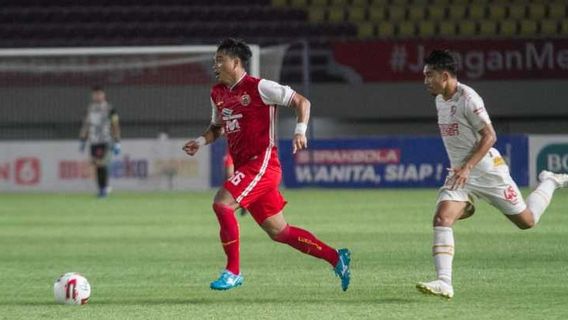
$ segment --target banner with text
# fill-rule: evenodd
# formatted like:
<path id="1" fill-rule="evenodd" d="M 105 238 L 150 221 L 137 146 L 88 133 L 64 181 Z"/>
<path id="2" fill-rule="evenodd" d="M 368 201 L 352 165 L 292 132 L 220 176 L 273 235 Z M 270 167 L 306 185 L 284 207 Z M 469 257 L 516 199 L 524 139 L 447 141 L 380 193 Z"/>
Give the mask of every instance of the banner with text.
<path id="1" fill-rule="evenodd" d="M 529 140 L 529 156 L 530 186 L 536 186 L 538 182 L 538 175 L 542 170 L 546 170 L 558 173 L 568 173 L 568 135 L 530 135 Z"/>
<path id="2" fill-rule="evenodd" d="M 446 176 L 449 163 L 441 138 L 436 137 L 387 137 L 371 139 L 349 139 L 315 140 L 310 141 L 310 149 L 301 151 L 294 155 L 290 154 L 291 146 L 291 140 L 283 140 L 280 144 L 280 152 L 285 186 L 293 188 L 304 187 L 360 188 L 389 187 L 438 187 L 442 185 Z M 527 166 L 528 140 L 527 136 L 500 136 L 496 146 L 507 160 L 510 166 L 512 175 L 519 185 L 524 186 L 528 184 Z"/>
<path id="3" fill-rule="evenodd" d="M 359 74 L 365 82 L 398 81 L 422 81 L 423 59 L 434 49 L 451 49 L 458 59 L 459 78 L 463 80 L 493 80 L 564 79 L 568 78 L 568 40 L 564 39 L 536 40 L 473 40 L 469 40 L 389 41 L 362 42 L 358 41 L 338 42 L 333 45 L 334 58 L 338 63 L 351 68 Z"/>
<path id="4" fill-rule="evenodd" d="M 208 146 L 194 157 L 187 156 L 181 149 L 185 141 L 177 139 L 127 139 L 122 141 L 122 154 L 113 157 L 109 164 L 110 185 L 117 191 L 197 190 L 209 189 L 210 176 L 210 154 Z M 13 141 L 15 142 L 0 142 L 0 192 L 9 191 L 53 191 L 94 192 L 96 188 L 93 168 L 90 163 L 87 151 L 80 154 L 78 141 Z"/>

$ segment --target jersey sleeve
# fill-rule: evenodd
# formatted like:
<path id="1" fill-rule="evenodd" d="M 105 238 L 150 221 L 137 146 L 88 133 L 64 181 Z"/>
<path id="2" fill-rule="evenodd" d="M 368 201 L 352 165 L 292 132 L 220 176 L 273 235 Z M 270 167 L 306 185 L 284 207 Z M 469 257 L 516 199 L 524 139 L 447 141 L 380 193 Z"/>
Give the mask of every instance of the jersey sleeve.
<path id="1" fill-rule="evenodd" d="M 292 99 L 296 92 L 288 86 L 285 86 L 273 81 L 263 79 L 259 82 L 258 87 L 259 93 L 263 102 L 268 105 L 273 105 L 290 106 Z"/>
<path id="2" fill-rule="evenodd" d="M 468 121 L 476 131 L 478 131 L 484 128 L 486 124 L 490 124 L 491 121 L 484 105 L 482 98 L 476 95 L 468 98 L 465 103 L 465 114 Z"/>
<path id="3" fill-rule="evenodd" d="M 211 96 L 210 101 L 212 110 L 211 115 L 211 124 L 217 126 L 222 126 L 222 120 L 219 115 L 217 108 L 217 107 L 214 102 L 212 97 Z"/>

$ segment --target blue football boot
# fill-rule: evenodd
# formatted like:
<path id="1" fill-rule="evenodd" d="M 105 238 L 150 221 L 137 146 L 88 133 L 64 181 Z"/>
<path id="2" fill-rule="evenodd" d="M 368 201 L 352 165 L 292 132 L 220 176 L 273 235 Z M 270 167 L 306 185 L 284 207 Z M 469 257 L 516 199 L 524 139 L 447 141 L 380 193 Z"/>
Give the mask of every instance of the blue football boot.
<path id="1" fill-rule="evenodd" d="M 236 275 L 231 272 L 227 270 L 224 270 L 218 279 L 210 283 L 210 288 L 214 290 L 228 290 L 239 286 L 243 284 L 244 279 L 242 275 Z"/>
<path id="2" fill-rule="evenodd" d="M 346 291 L 348 289 L 350 282 L 350 263 L 351 259 L 350 257 L 351 253 L 348 249 L 344 248 L 338 250 L 339 259 L 337 264 L 334 269 L 335 274 L 341 279 L 341 286 L 343 291 Z"/>

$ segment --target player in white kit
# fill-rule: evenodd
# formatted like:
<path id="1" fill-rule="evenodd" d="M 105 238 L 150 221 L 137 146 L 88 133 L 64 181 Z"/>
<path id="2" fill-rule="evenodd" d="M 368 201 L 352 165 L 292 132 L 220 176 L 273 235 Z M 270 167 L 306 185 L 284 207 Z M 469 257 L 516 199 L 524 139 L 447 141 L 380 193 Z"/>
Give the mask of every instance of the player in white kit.
<path id="1" fill-rule="evenodd" d="M 428 90 L 435 98 L 439 128 L 451 164 L 451 168 L 445 183 L 440 189 L 437 204 L 437 208 L 433 221 L 433 251 L 434 263 L 437 274 L 437 280 L 417 283 L 417 288 L 422 292 L 448 298 L 453 297 L 454 293 L 452 285 L 452 263 L 454 251 L 454 243 L 452 227 L 457 220 L 471 216 L 475 210 L 473 205 L 476 198 L 482 198 L 498 209 L 520 229 L 528 229 L 536 225 L 549 204 L 556 189 L 568 186 L 568 175 L 544 171 L 539 174 L 540 185 L 524 200 L 516 184 L 511 177 L 506 163 L 499 152 L 493 146 L 496 141 L 496 135 L 482 98 L 471 88 L 457 81 L 456 72 L 456 63 L 452 55 L 447 51 L 434 50 L 424 61 L 424 82 Z"/>

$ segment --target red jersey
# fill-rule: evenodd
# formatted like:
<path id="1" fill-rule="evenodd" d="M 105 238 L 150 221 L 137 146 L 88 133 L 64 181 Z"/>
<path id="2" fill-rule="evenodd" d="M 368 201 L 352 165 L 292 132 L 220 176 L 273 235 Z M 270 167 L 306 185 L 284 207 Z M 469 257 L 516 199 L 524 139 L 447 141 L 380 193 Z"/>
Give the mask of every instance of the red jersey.
<path id="1" fill-rule="evenodd" d="M 277 155 L 276 140 L 276 105 L 288 106 L 295 92 L 290 87 L 281 85 L 272 81 L 255 78 L 245 74 L 238 82 L 230 88 L 222 84 L 215 85 L 211 91 L 212 115 L 212 124 L 224 127 L 225 134 L 228 140 L 229 152 L 233 159 L 236 169 L 250 160 L 259 157 L 269 158 Z"/>

